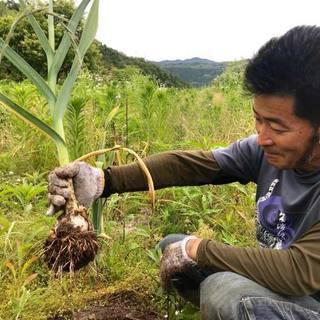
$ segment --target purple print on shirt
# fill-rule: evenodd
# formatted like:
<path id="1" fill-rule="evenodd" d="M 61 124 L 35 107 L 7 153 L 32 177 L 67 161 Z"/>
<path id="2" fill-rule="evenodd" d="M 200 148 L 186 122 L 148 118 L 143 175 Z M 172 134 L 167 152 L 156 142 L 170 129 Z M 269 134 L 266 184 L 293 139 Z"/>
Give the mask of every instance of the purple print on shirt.
<path id="1" fill-rule="evenodd" d="M 259 243 L 262 247 L 266 247 L 278 249 L 283 249 L 288 247 L 291 243 L 294 237 L 295 233 L 294 229 L 292 227 L 294 221 L 289 221 L 288 216 L 284 212 L 281 196 L 273 195 L 272 194 L 279 180 L 277 179 L 271 183 L 268 193 L 264 196 L 259 198 L 257 202 L 257 219 L 256 224 L 257 238 Z"/>

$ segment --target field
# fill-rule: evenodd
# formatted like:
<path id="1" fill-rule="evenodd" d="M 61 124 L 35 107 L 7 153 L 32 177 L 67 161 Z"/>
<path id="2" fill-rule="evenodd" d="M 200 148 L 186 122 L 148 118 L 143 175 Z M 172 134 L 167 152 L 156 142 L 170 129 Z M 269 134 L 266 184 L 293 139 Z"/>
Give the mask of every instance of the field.
<path id="1" fill-rule="evenodd" d="M 160 289 L 158 276 L 159 254 L 154 248 L 158 241 L 167 234 L 178 232 L 213 238 L 237 246 L 254 245 L 254 186 L 235 185 L 173 188 L 156 191 L 156 207 L 153 213 L 146 193 L 115 194 L 106 200 L 103 211 L 103 229 L 99 238 L 101 249 L 95 261 L 81 271 L 57 277 L 47 268 L 41 255 L 43 244 L 57 218 L 44 216 L 47 206 L 47 174 L 58 165 L 55 145 L 47 138 L 1 106 L 0 113 L 0 288 L 1 296 L 0 319 L 165 319 L 199 319 L 197 310 L 174 295 L 167 296 Z M 243 65 L 230 66 L 210 87 L 194 89 L 178 89 L 162 87 L 130 67 L 108 77 L 95 79 L 90 73 L 83 71 L 76 84 L 65 121 L 67 141 L 72 159 L 94 150 L 119 144 L 130 147 L 142 157 L 167 150 L 180 149 L 201 149 L 208 150 L 225 145 L 254 132 L 250 99 L 242 94 L 241 85 Z M 0 90 L 48 123 L 49 115 L 43 99 L 28 81 L 18 82 L 1 82 Z M 105 167 L 111 164 L 117 165 L 133 161 L 132 157 L 123 152 L 109 154 L 103 159 Z"/>

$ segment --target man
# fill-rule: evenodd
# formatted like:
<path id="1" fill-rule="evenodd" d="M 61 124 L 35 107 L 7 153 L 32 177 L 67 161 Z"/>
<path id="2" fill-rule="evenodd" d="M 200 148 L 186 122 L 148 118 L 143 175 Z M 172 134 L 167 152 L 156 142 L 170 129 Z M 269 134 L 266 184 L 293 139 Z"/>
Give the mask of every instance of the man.
<path id="1" fill-rule="evenodd" d="M 163 251 L 160 269 L 161 284 L 166 290 L 175 286 L 182 295 L 200 305 L 202 319 L 320 319 L 320 28 L 309 26 L 294 27 L 281 37 L 270 39 L 246 65 L 244 87 L 253 97 L 253 110 L 258 134 L 236 142 L 229 147 L 212 151 L 170 152 L 148 157 L 144 160 L 152 175 L 156 188 L 172 186 L 215 184 L 234 182 L 246 183 L 253 182 L 257 184 L 256 207 L 256 217 L 258 248 L 236 248 L 212 240 L 180 235 L 169 235 L 158 244 Z M 79 201 L 88 206 L 96 198 L 118 192 L 146 190 L 146 181 L 136 164 L 108 168 L 104 173 L 83 163 L 77 163 L 55 170 L 49 177 L 49 199 L 52 205 L 50 214 L 61 208 L 68 196 L 65 187 L 65 178 L 72 176 Z"/>

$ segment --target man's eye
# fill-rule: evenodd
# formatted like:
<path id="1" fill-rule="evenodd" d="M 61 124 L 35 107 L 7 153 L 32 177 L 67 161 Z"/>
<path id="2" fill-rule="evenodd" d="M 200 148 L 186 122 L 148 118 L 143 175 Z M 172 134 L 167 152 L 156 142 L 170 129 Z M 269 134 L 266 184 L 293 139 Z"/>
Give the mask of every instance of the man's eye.
<path id="1" fill-rule="evenodd" d="M 272 130 L 278 133 L 284 133 L 288 131 L 287 129 L 281 127 L 271 126 L 273 125 L 270 126 Z"/>

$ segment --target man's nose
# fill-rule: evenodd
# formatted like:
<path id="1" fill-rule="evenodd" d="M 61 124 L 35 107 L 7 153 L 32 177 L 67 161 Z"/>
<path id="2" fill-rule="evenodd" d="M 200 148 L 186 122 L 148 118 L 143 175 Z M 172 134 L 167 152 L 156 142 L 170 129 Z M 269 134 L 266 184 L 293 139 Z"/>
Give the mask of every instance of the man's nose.
<path id="1" fill-rule="evenodd" d="M 268 129 L 265 125 L 261 125 L 257 131 L 258 135 L 258 144 L 261 146 L 269 146 L 273 144 L 273 141 L 271 137 L 270 133 Z"/>

